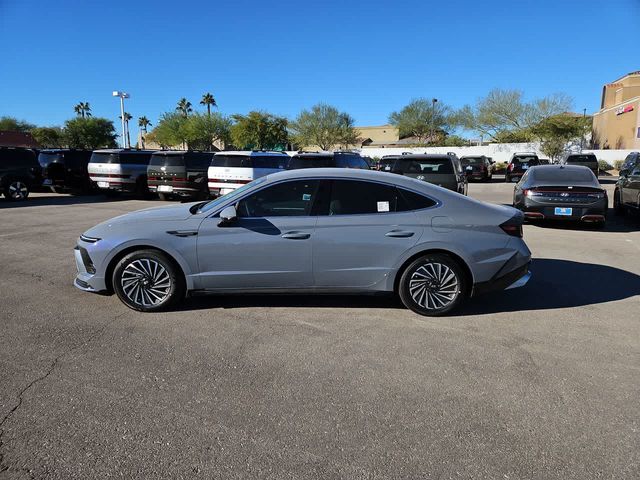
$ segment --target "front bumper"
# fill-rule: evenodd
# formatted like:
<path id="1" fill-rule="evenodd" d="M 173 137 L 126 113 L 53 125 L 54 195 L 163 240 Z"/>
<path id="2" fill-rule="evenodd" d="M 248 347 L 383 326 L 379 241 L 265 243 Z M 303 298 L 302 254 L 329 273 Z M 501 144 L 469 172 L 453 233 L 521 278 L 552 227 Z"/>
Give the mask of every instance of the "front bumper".
<path id="1" fill-rule="evenodd" d="M 107 291 L 105 278 L 98 276 L 92 266 L 91 261 L 87 253 L 82 251 L 83 247 L 77 245 L 74 250 L 74 254 L 77 270 L 77 275 L 74 281 L 74 286 L 81 290 L 91 292 L 98 292 Z"/>

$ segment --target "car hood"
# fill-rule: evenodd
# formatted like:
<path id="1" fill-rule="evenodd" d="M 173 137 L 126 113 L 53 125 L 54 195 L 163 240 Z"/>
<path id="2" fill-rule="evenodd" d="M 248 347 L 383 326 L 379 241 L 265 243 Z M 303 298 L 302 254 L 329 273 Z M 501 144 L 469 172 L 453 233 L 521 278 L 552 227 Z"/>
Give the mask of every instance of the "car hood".
<path id="1" fill-rule="evenodd" d="M 100 238 L 108 232 L 120 227 L 143 224 L 150 224 L 163 222 L 168 224 L 185 221 L 193 217 L 189 208 L 197 202 L 188 203 L 149 208 L 132 212 L 112 218 L 93 227 L 83 234 L 92 237 Z"/>

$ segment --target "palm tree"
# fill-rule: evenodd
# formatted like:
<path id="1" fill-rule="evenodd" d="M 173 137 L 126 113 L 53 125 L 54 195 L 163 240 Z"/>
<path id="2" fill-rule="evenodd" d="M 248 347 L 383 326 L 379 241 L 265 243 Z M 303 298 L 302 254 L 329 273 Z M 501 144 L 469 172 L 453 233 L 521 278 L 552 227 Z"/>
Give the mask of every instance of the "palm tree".
<path id="1" fill-rule="evenodd" d="M 211 114 L 211 106 L 217 107 L 217 104 L 215 99 L 212 94 L 208 93 L 205 93 L 202 97 L 200 104 L 205 105 L 207 108 L 207 112 L 209 117 Z"/>
<path id="2" fill-rule="evenodd" d="M 146 116 L 143 116 L 138 118 L 138 125 L 141 129 L 142 134 L 140 136 L 141 146 L 144 150 L 145 146 L 145 136 L 147 132 L 147 127 L 153 124 L 151 124 L 151 123 Z"/>
<path id="3" fill-rule="evenodd" d="M 126 137 L 126 141 L 125 145 L 130 147 L 130 140 L 129 127 L 128 122 L 133 118 L 131 114 L 127 112 L 124 112 L 125 133 Z M 122 115 L 117 118 L 122 118 Z"/>
<path id="4" fill-rule="evenodd" d="M 178 103 L 176 109 L 178 111 L 182 113 L 182 115 L 186 117 L 189 113 L 193 112 L 192 105 L 187 99 L 183 97 Z"/>
<path id="5" fill-rule="evenodd" d="M 76 114 L 77 114 L 83 118 L 88 117 L 92 116 L 91 115 L 90 110 L 91 112 L 90 104 L 87 102 L 79 102 L 78 104 L 74 106 L 74 110 Z"/>

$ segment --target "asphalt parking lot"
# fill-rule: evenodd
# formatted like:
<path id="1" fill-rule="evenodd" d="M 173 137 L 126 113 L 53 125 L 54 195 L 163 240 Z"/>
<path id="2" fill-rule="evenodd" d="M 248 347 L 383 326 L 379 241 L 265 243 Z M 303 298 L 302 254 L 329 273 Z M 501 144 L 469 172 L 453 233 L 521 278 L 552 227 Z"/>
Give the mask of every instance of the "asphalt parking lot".
<path id="1" fill-rule="evenodd" d="M 454 316 L 433 319 L 415 315 L 391 298 L 340 296 L 276 296 L 198 297 L 189 300 L 179 311 L 145 315 L 126 308 L 117 298 L 81 293 L 71 285 L 76 272 L 72 250 L 78 235 L 101 220 L 162 202 L 34 193 L 25 204 L 0 203 L 0 478 L 174 478 L 515 479 L 640 478 L 640 218 L 613 217 L 604 231 L 561 225 L 525 225 L 525 238 L 534 255 L 533 278 L 527 287 L 477 298 Z M 470 195 L 485 201 L 511 204 L 511 184 L 471 184 Z"/>

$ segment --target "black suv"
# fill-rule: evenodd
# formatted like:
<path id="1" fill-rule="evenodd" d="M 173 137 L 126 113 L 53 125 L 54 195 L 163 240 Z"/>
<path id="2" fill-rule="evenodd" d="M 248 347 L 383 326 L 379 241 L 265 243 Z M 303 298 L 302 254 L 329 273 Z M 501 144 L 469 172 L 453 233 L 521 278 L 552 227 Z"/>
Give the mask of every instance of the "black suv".
<path id="1" fill-rule="evenodd" d="M 88 174 L 88 164 L 92 154 L 92 150 L 60 149 L 49 149 L 45 150 L 41 150 L 37 160 L 42 168 L 43 186 L 48 187 L 55 192 L 63 192 L 70 191 L 76 193 L 90 193 L 95 187 Z"/>
<path id="2" fill-rule="evenodd" d="M 626 158 L 619 172 L 619 178 L 616 184 L 614 195 L 614 208 L 617 214 L 624 214 L 628 209 L 632 209 L 636 211 L 640 211 L 640 152 L 631 152 Z"/>
<path id="3" fill-rule="evenodd" d="M 464 156 L 460 158 L 465 174 L 469 180 L 478 180 L 487 182 L 492 180 L 493 168 L 493 163 L 492 159 L 483 155 L 478 156 Z"/>
<path id="4" fill-rule="evenodd" d="M 403 175 L 434 184 L 461 194 L 466 195 L 468 190 L 468 182 L 467 177 L 464 173 L 460 159 L 453 153 L 447 154 L 406 154 L 395 156 L 385 156 L 381 170 L 387 172 Z"/>
<path id="5" fill-rule="evenodd" d="M 561 163 L 567 165 L 578 165 L 585 166 L 591 169 L 595 176 L 598 177 L 599 175 L 599 168 L 598 161 L 596 157 L 593 153 L 582 153 L 580 154 L 574 153 L 567 155 L 562 161 Z"/>
<path id="6" fill-rule="evenodd" d="M 505 177 L 505 182 L 518 182 L 530 167 L 541 165 L 537 154 L 533 153 L 514 153 L 511 158 L 507 166 Z"/>
<path id="7" fill-rule="evenodd" d="M 38 186 L 41 181 L 41 169 L 38 163 L 36 152 L 28 148 L 0 147 L 0 187 L 5 196 L 8 200 L 15 201 L 25 200 L 28 196 L 33 187 Z"/>
<path id="8" fill-rule="evenodd" d="M 318 152 L 316 153 L 298 153 L 290 158 L 286 168 L 289 170 L 307 168 L 324 168 L 328 167 L 364 169 L 371 169 L 366 160 L 357 153 L 349 152 Z"/>
<path id="9" fill-rule="evenodd" d="M 178 151 L 161 151 L 153 154 L 147 169 L 147 181 L 150 192 L 157 192 L 160 199 L 165 200 L 174 198 L 202 200 L 209 198 L 209 191 L 207 181 L 207 172 L 213 158 L 214 152 Z"/>

